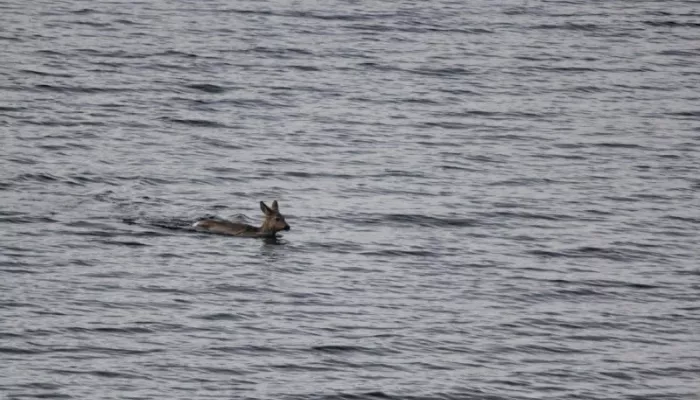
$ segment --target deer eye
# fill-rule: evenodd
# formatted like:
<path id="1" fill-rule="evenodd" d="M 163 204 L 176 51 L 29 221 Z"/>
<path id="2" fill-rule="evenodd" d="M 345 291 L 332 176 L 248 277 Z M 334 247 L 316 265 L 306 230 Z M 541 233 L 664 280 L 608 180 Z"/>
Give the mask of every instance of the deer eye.
<path id="1" fill-rule="evenodd" d="M 276 221 L 280 221 L 280 217 L 276 217 L 275 219 Z"/>

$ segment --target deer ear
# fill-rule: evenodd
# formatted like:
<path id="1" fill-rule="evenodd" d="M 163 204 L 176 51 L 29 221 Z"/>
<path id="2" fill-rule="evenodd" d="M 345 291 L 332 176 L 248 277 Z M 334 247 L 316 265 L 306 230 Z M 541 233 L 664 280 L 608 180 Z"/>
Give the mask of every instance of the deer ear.
<path id="1" fill-rule="evenodd" d="M 270 209 L 262 200 L 260 203 L 260 207 L 263 213 L 267 215 L 268 214 L 272 211 Z"/>
<path id="2" fill-rule="evenodd" d="M 278 211 L 279 209 L 278 203 L 275 199 L 272 204 L 271 209 L 274 211 Z"/>

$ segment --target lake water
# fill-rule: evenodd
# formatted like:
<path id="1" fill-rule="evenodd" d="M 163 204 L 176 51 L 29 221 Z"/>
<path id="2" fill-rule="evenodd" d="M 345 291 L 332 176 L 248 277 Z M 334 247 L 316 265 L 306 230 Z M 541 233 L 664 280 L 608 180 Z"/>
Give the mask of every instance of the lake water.
<path id="1" fill-rule="evenodd" d="M 4 1 L 0 12 L 0 398 L 141 399 L 698 399 L 700 370 L 700 13 L 694 1 L 577 2 L 528 0 L 401 2 L 230 1 Z M 260 223 L 260 201 L 276 200 L 292 229 L 277 240 L 242 239 L 194 232 L 188 227 L 199 218 L 210 216 Z"/>

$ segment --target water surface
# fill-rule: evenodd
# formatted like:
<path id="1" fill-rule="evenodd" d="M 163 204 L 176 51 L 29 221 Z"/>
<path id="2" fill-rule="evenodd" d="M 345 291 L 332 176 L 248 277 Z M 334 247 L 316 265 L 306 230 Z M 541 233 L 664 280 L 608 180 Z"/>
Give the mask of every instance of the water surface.
<path id="1" fill-rule="evenodd" d="M 699 314 L 700 138 L 700 15 L 694 2 L 435 1 L 422 3 L 274 1 L 6 1 L 0 8 L 0 398 L 145 399 L 245 398 L 250 399 L 697 399 L 700 364 Z M 277 200 L 292 229 L 274 242 L 201 234 L 187 228 L 205 216 L 260 221 L 259 201 Z"/>

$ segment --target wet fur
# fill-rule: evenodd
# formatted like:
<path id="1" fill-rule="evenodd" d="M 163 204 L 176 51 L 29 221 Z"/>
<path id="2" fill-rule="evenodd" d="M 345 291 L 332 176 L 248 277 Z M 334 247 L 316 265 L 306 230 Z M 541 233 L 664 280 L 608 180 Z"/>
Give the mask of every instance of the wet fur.
<path id="1" fill-rule="evenodd" d="M 197 231 L 201 231 L 220 234 L 243 237 L 274 237 L 278 231 L 291 229 L 280 212 L 276 199 L 269 208 L 262 200 L 260 204 L 261 209 L 265 215 L 262 225 L 258 227 L 246 224 L 223 220 L 205 219 L 196 222 L 193 226 Z"/>

